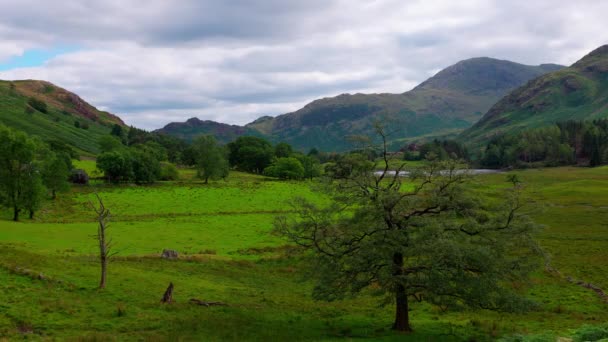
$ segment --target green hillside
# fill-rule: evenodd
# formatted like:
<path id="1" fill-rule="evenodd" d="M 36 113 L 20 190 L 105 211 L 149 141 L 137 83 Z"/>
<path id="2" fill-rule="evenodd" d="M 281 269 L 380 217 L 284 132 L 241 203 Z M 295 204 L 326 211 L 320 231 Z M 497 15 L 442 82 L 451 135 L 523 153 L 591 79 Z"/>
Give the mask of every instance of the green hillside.
<path id="1" fill-rule="evenodd" d="M 98 110 L 73 93 L 45 81 L 28 81 L 0 81 L 0 123 L 10 127 L 24 131 L 31 135 L 35 135 L 46 141 L 58 140 L 68 144 L 81 153 L 94 153 L 98 152 L 97 142 L 99 137 L 109 133 L 112 125 L 117 124 L 124 125 L 121 119 L 109 113 Z"/>
<path id="2" fill-rule="evenodd" d="M 401 94 L 344 94 L 334 97 L 315 100 L 296 112 L 289 113 L 274 117 L 262 117 L 243 127 L 231 126 L 199 120 L 195 126 L 191 122 L 170 124 L 159 131 L 190 140 L 193 136 L 212 133 L 217 135 L 221 141 L 228 136 L 258 133 L 276 142 L 285 141 L 302 150 L 315 147 L 327 151 L 344 151 L 353 147 L 347 138 L 351 135 L 371 135 L 373 127 L 373 121 L 386 121 L 392 128 L 392 143 L 398 145 L 407 140 L 432 136 L 455 135 L 473 124 L 497 101 L 511 90 L 544 73 L 560 69 L 559 65 L 545 64 L 538 66 L 531 66 L 484 57 L 464 60 L 441 71 L 412 90 Z"/>
<path id="3" fill-rule="evenodd" d="M 471 125 L 504 94 L 529 80 L 550 70 L 555 70 L 561 67 L 556 65 L 529 66 L 511 62 L 489 58 L 474 58 L 462 61 L 441 71 L 412 90 L 401 94 L 346 94 L 314 101 L 298 111 L 279 116 L 274 119 L 248 125 L 265 133 L 277 141 L 286 141 L 300 148 L 316 147 L 323 150 L 336 151 L 345 150 L 353 147 L 344 137 L 350 135 L 370 135 L 375 120 L 386 121 L 391 127 L 393 144 L 429 135 L 436 136 L 455 134 Z"/>
<path id="4" fill-rule="evenodd" d="M 570 120 L 590 120 L 608 117 L 608 45 L 604 45 L 590 53 L 570 67 L 544 75 L 533 80 L 509 94 L 490 109 L 476 124 L 461 135 L 462 140 L 476 145 L 480 145 L 492 137 L 500 134 L 516 132 L 525 128 L 531 128 L 545 126 L 556 122 Z"/>

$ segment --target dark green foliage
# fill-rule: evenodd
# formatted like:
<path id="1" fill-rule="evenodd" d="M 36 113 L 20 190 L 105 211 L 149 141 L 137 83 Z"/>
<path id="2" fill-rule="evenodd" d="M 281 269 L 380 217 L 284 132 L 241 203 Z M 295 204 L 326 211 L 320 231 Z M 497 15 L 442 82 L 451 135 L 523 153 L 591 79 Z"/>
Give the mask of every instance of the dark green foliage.
<path id="1" fill-rule="evenodd" d="M 144 145 L 144 148 L 155 154 L 158 159 L 163 161 L 166 160 L 175 164 L 182 163 L 182 154 L 188 149 L 188 144 L 182 140 L 162 133 L 154 132 L 149 132 L 131 126 L 126 135 L 125 141 L 128 146 L 139 146 Z M 187 162 L 192 162 L 188 158 L 191 155 L 185 156 Z M 185 163 L 185 165 L 195 165 L 191 164 Z"/>
<path id="2" fill-rule="evenodd" d="M 394 330 L 410 331 L 408 299 L 423 300 L 444 308 L 467 306 L 515 311 L 527 308 L 531 304 L 510 286 L 511 281 L 524 281 L 530 272 L 539 266 L 538 249 L 530 234 L 536 227 L 521 210 L 526 203 L 521 197 L 522 186 L 518 184 L 506 192 L 502 203 L 490 205 L 471 189 L 468 177 L 459 171 L 456 162 L 431 163 L 423 170 L 414 173 L 407 179 L 384 172 L 378 175 L 372 172 L 366 159 L 359 154 L 356 160 L 347 164 L 352 167 L 336 167 L 341 172 L 331 172 L 332 178 L 326 180 L 325 193 L 334 200 L 327 206 L 319 206 L 302 199 L 295 200 L 293 207 L 298 215 L 276 218 L 276 231 L 307 250 L 314 259 L 311 276 L 317 281 L 312 294 L 314 298 L 331 301 L 358 294 L 367 289 L 385 296 L 385 303 L 396 303 Z M 385 149 L 382 154 L 386 159 L 387 153 Z"/>
<path id="3" fill-rule="evenodd" d="M 280 142 L 282 143 L 278 143 L 275 147 L 275 157 L 280 158 L 282 158 L 291 157 L 293 153 L 293 149 L 292 146 L 284 142 Z"/>
<path id="4" fill-rule="evenodd" d="M 51 193 L 52 198 L 55 199 L 57 192 L 64 192 L 69 190 L 69 178 L 71 173 L 72 167 L 70 156 L 68 154 L 48 152 L 43 160 L 42 171 L 42 177 L 44 185 L 46 186 Z"/>
<path id="5" fill-rule="evenodd" d="M 303 167 L 304 171 L 303 177 L 306 179 L 312 179 L 318 177 L 322 174 L 322 168 L 318 158 L 314 155 L 309 155 L 297 154 L 295 157 L 299 160 Z"/>
<path id="6" fill-rule="evenodd" d="M 69 145 L 63 141 L 61 140 L 54 139 L 47 141 L 47 142 L 50 148 L 53 152 L 63 154 L 69 156 L 69 159 L 72 159 L 79 160 L 79 154 Z"/>
<path id="7" fill-rule="evenodd" d="M 196 163 L 198 176 L 208 183 L 209 179 L 216 180 L 226 178 L 229 172 L 229 167 L 226 149 L 218 144 L 214 137 L 209 135 L 198 137 L 193 143 L 193 147 L 196 152 Z"/>
<path id="8" fill-rule="evenodd" d="M 47 114 L 48 113 L 48 109 L 47 105 L 44 101 L 34 98 L 30 98 L 28 101 L 28 105 L 40 112 L 43 113 Z"/>
<path id="9" fill-rule="evenodd" d="M 325 174 L 332 179 L 346 179 L 355 173 L 374 172 L 374 163 L 367 157 L 359 153 L 350 153 L 343 155 L 337 155 L 334 161 L 326 163 L 325 168 Z"/>
<path id="10" fill-rule="evenodd" d="M 13 220 L 18 221 L 20 212 L 25 209 L 30 211 L 30 217 L 37 210 L 41 202 L 45 190 L 42 184 L 39 165 L 39 157 L 38 152 L 41 147 L 41 143 L 29 137 L 23 132 L 15 131 L 0 125 L 0 198 L 4 206 L 13 210 Z"/>
<path id="11" fill-rule="evenodd" d="M 590 325 L 585 325 L 577 330 L 573 337 L 573 341 L 578 342 L 597 341 L 608 338 L 608 323 L 596 326 Z"/>
<path id="12" fill-rule="evenodd" d="M 102 136 L 99 140 L 98 145 L 99 143 L 99 149 L 101 153 L 116 151 L 124 149 L 125 147 L 120 140 L 116 136 L 110 135 L 105 135 L 107 136 Z"/>
<path id="13" fill-rule="evenodd" d="M 107 181 L 112 183 L 131 182 L 138 184 L 146 184 L 153 183 L 161 177 L 161 167 L 160 162 L 153 154 L 148 151 L 134 148 L 129 149 L 126 148 L 103 153 L 97 157 L 97 167 L 103 172 Z"/>
<path id="14" fill-rule="evenodd" d="M 407 148 L 404 148 L 404 160 L 421 160 L 430 159 L 445 160 L 449 159 L 460 160 L 469 160 L 469 155 L 465 146 L 457 141 L 451 140 L 443 140 L 441 141 L 436 139 L 431 142 L 428 142 L 421 145 L 410 144 Z"/>
<path id="15" fill-rule="evenodd" d="M 305 177 L 305 170 L 301 162 L 297 158 L 291 157 L 281 157 L 283 158 L 278 158 L 269 166 L 264 170 L 264 175 L 277 178 L 284 179 L 293 179 L 297 180 Z"/>
<path id="16" fill-rule="evenodd" d="M 274 154 L 274 150 L 271 144 L 266 140 L 258 137 L 248 136 L 240 137 L 236 140 L 228 144 L 229 156 L 230 165 L 240 170 L 259 174 L 263 172 L 263 170 L 271 164 Z"/>
<path id="17" fill-rule="evenodd" d="M 110 152 L 105 152 L 98 156 L 97 161 L 97 168 L 104 172 L 105 177 L 108 182 L 117 183 L 130 181 L 134 178 L 132 161 L 130 151 L 112 151 Z"/>
<path id="18" fill-rule="evenodd" d="M 125 133 L 122 126 L 117 124 L 114 124 L 110 133 L 112 135 L 119 138 L 122 141 L 126 138 Z"/>
<path id="19" fill-rule="evenodd" d="M 133 181 L 137 184 L 148 184 L 153 183 L 161 177 L 161 166 L 159 160 L 150 152 L 143 150 L 132 150 L 130 153 L 133 171 Z"/>
<path id="20" fill-rule="evenodd" d="M 520 133 L 501 136 L 492 139 L 483 152 L 480 159 L 480 164 L 485 167 L 495 168 L 514 167 L 570 165 L 577 163 L 597 166 L 608 162 L 604 157 L 608 148 L 608 120 L 597 120 L 589 122 L 565 121 L 546 128 L 524 130 Z"/>

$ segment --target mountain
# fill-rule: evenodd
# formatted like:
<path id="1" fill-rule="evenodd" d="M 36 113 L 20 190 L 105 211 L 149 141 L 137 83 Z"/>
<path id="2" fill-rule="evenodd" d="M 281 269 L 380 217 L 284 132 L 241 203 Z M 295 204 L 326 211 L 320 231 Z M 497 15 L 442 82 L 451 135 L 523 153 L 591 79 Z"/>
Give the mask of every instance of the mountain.
<path id="1" fill-rule="evenodd" d="M 604 45 L 593 51 L 569 67 L 541 76 L 530 81 L 510 93 L 497 103 L 473 126 L 461 134 L 460 138 L 474 145 L 479 146 L 493 136 L 518 131 L 523 129 L 544 126 L 560 121 L 573 120 L 589 120 L 608 117 L 608 45 Z"/>
<path id="2" fill-rule="evenodd" d="M 10 127 L 24 131 L 29 134 L 38 136 L 47 141 L 60 141 L 71 146 L 81 153 L 98 153 L 98 138 L 108 134 L 114 124 L 125 125 L 120 118 L 107 112 L 101 111 L 83 100 L 77 95 L 53 84 L 45 81 L 29 80 L 21 81 L 0 81 L 0 123 Z"/>
<path id="3" fill-rule="evenodd" d="M 196 136 L 209 134 L 214 136 L 220 142 L 225 144 L 236 139 L 237 137 L 245 135 L 260 135 L 260 133 L 252 129 L 246 127 L 226 124 L 208 120 L 203 121 L 195 117 L 193 117 L 182 123 L 171 123 L 156 131 L 157 132 L 173 136 L 189 141 L 193 140 Z"/>
<path id="4" fill-rule="evenodd" d="M 263 117 L 245 126 L 250 131 L 256 131 L 276 142 L 285 141 L 300 149 L 316 148 L 327 151 L 342 151 L 352 148 L 346 137 L 353 135 L 373 135 L 373 122 L 379 120 L 388 122 L 393 133 L 391 138 L 396 145 L 407 139 L 419 138 L 428 135 L 437 136 L 455 134 L 469 127 L 499 99 L 513 89 L 538 76 L 562 68 L 558 65 L 548 64 L 532 66 L 496 59 L 483 57 L 464 60 L 441 71 L 412 90 L 401 94 L 344 94 L 334 97 L 316 100 L 308 104 L 300 110 L 275 117 Z M 212 124 L 208 123 L 197 130 L 191 125 L 169 132 L 177 136 L 188 137 L 211 131 L 207 128 Z"/>

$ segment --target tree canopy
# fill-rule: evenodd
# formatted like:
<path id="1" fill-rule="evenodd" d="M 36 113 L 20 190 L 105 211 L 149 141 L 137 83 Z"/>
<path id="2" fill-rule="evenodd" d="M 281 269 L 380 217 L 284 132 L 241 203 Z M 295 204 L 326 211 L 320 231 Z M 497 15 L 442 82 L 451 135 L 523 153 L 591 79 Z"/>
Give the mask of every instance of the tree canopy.
<path id="1" fill-rule="evenodd" d="M 303 199 L 296 199 L 293 203 L 295 215 L 278 217 L 275 224 L 276 231 L 304 249 L 312 257 L 311 274 L 316 282 L 313 292 L 313 298 L 331 301 L 358 294 L 366 288 L 384 295 L 384 303 L 395 302 L 395 318 L 393 329 L 410 332 L 409 300 L 426 301 L 446 309 L 465 305 L 490 309 L 513 310 L 525 308 L 530 303 L 514 292 L 511 282 L 525 280 L 529 272 L 538 266 L 538 249 L 530 235 L 536 226 L 525 215 L 521 183 L 516 183 L 506 192 L 504 201 L 497 203 L 483 200 L 470 186 L 469 176 L 460 170 L 456 161 L 430 162 L 424 170 L 414 170 L 408 179 L 389 172 L 389 157 L 385 147 L 379 151 L 383 161 L 378 165 L 361 154 L 354 155 L 335 166 L 335 172 L 328 172 L 323 192 L 332 199 L 330 206 L 320 206 Z M 373 172 L 379 168 L 383 170 L 378 173 Z"/>
<path id="2" fill-rule="evenodd" d="M 211 179 L 215 180 L 228 177 L 229 167 L 225 148 L 219 145 L 213 136 L 206 135 L 197 138 L 193 144 L 194 149 L 198 175 L 201 178 L 207 183 Z"/>

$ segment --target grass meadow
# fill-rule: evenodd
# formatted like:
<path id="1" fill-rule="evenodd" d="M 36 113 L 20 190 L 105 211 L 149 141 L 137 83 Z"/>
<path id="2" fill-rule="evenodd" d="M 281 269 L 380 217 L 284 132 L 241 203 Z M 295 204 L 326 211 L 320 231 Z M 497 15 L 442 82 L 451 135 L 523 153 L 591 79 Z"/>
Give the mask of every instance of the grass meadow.
<path id="1" fill-rule="evenodd" d="M 95 341 L 301 340 L 334 340 L 345 339 L 397 341 L 492 340 L 517 333 L 567 336 L 583 324 L 598 324 L 608 321 L 608 305 L 594 292 L 566 281 L 567 275 L 608 289 L 608 167 L 594 169 L 569 168 L 517 171 L 533 198 L 543 204 L 531 214 L 545 228 L 536 236 L 562 277 L 539 269 L 526 293 L 540 304 L 539 309 L 525 314 L 508 314 L 478 310 L 446 312 L 424 303 L 413 303 L 411 316 L 414 333 L 409 335 L 395 334 L 390 329 L 394 308 L 378 306 L 380 299 L 365 293 L 362 297 L 331 303 L 313 301 L 310 296 L 312 285 L 305 275 L 303 263 L 280 238 L 270 233 L 275 215 L 289 213 L 288 200 L 297 194 L 322 204 L 327 200 L 311 190 L 311 183 L 278 181 L 235 172 L 226 180 L 205 185 L 194 179 L 192 170 L 181 170 L 181 180 L 148 186 L 110 186 L 99 183 L 86 187 L 76 187 L 46 205 L 35 219 L 14 223 L 8 210 L 0 213 L 0 335 L 7 339 Z M 109 231 L 117 253 L 109 265 L 107 290 L 96 290 L 99 272 L 96 249 L 94 212 L 87 205 L 94 198 L 93 191 L 98 192 L 113 215 Z M 490 198 L 498 198 L 507 184 L 503 173 L 475 177 L 476 186 Z M 173 282 L 175 303 L 162 306 L 159 302 L 169 282 Z M 226 302 L 227 306 L 205 307 L 188 304 L 190 298 Z M 180 252 L 179 260 L 164 260 L 159 256 L 164 247 Z M 75 166 L 91 170 L 94 161 L 80 161 Z"/>

